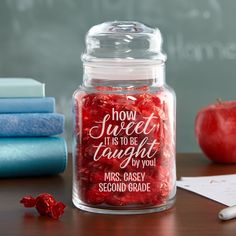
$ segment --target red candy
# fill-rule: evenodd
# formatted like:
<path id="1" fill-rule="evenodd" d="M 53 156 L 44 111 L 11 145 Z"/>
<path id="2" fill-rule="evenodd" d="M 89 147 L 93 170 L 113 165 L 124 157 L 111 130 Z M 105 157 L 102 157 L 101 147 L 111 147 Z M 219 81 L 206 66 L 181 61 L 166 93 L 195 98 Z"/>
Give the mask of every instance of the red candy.
<path id="1" fill-rule="evenodd" d="M 36 199 L 36 204 L 35 206 L 40 215 L 49 215 L 51 212 L 52 207 L 56 204 L 56 200 L 54 199 L 52 195 L 48 194 L 40 194 Z"/>
<path id="2" fill-rule="evenodd" d="M 175 145 L 173 141 L 174 134 L 173 121 L 168 111 L 170 102 L 164 93 L 160 92 L 154 94 L 148 91 L 148 87 L 136 89 L 129 89 L 128 93 L 120 94 L 107 93 L 112 88 L 98 87 L 99 92 L 95 93 L 87 94 L 80 92 L 75 95 L 75 109 L 76 119 L 75 134 L 77 138 L 76 155 L 76 166 L 77 186 L 80 198 L 85 204 L 115 206 L 154 206 L 164 204 L 172 197 L 174 191 L 175 173 Z M 134 163 L 139 161 L 139 165 Z"/>
<path id="3" fill-rule="evenodd" d="M 53 196 L 47 193 L 42 193 L 44 194 L 40 194 L 37 198 L 33 198 L 32 196 L 26 196 L 21 199 L 20 204 L 21 202 L 24 206 L 25 207 L 30 208 L 35 207 L 40 215 L 44 216 L 48 216 L 54 219 L 59 219 L 59 218 L 64 212 L 65 207 L 66 207 L 64 203 L 56 201 Z"/>

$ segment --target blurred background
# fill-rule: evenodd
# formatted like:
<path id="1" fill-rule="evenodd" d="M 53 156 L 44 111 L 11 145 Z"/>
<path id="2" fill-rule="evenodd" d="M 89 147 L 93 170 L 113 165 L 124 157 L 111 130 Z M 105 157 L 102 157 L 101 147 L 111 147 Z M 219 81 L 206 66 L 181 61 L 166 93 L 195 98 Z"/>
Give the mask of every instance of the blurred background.
<path id="1" fill-rule="evenodd" d="M 164 40 L 164 49 L 168 56 L 167 65 L 167 81 L 175 90 L 177 94 L 177 152 L 192 152 L 199 151 L 194 135 L 194 121 L 196 113 L 201 107 L 214 102 L 219 97 L 225 100 L 235 99 L 236 79 L 236 36 L 235 17 L 236 1 L 232 0 L 164 0 L 50 0 L 0 0 L 0 77 L 32 77 L 46 84 L 46 96 L 55 96 L 57 100 L 57 111 L 66 114 L 66 134 L 69 146 L 71 135 L 71 97 L 74 91 L 82 81 L 82 65 L 80 56 L 84 48 L 84 38 L 86 33 L 91 26 L 107 21 L 120 20 L 133 20 L 143 22 L 153 27 L 159 27 L 162 32 Z"/>

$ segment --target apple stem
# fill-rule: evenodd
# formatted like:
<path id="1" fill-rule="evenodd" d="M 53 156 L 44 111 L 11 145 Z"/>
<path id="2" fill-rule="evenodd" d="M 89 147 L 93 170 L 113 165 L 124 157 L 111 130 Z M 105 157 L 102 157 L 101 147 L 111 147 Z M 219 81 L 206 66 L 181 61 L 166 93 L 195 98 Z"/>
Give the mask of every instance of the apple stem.
<path id="1" fill-rule="evenodd" d="M 217 98 L 216 100 L 218 104 L 221 104 L 222 103 L 222 99 L 221 98 Z"/>

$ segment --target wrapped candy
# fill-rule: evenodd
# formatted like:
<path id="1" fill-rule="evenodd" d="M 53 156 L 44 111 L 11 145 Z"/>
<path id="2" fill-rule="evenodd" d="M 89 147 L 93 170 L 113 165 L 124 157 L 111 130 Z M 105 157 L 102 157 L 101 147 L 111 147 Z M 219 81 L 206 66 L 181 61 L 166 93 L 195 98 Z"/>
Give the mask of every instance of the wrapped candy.
<path id="1" fill-rule="evenodd" d="M 59 219 L 59 218 L 64 212 L 65 207 L 66 207 L 64 203 L 60 202 L 57 202 L 51 194 L 45 193 L 43 193 L 41 194 L 35 198 L 34 198 L 30 195 L 28 195 L 22 198 L 20 202 L 21 203 L 27 208 L 31 208 L 35 207 L 40 215 L 44 216 L 48 216 L 54 219 Z"/>

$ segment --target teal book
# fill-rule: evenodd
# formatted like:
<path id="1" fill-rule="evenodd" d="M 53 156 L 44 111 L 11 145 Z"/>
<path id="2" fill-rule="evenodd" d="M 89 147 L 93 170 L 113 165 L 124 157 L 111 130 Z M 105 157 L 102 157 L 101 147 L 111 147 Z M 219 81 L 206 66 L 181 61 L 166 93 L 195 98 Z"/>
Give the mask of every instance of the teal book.
<path id="1" fill-rule="evenodd" d="M 55 175 L 63 172 L 67 165 L 67 148 L 65 140 L 63 138 L 55 137 L 47 137 L 43 138 L 0 138 L 0 177 L 3 178 L 9 177 L 32 176 Z"/>

